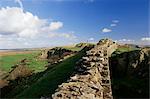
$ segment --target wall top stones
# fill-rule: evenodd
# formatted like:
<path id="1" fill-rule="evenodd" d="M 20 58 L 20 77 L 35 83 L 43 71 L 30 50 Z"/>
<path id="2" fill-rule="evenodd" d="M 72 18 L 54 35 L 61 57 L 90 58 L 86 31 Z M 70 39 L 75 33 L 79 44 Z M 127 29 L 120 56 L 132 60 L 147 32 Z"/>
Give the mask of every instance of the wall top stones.
<path id="1" fill-rule="evenodd" d="M 99 41 L 95 47 L 88 51 L 87 52 L 86 56 L 82 57 L 79 61 L 75 67 L 75 71 L 74 73 L 67 82 L 60 85 L 56 91 L 52 96 L 53 99 L 112 99 L 112 95 L 111 84 L 109 67 L 108 58 L 112 53 L 114 51 L 117 49 L 117 44 L 111 40 L 107 39 L 103 39 Z"/>

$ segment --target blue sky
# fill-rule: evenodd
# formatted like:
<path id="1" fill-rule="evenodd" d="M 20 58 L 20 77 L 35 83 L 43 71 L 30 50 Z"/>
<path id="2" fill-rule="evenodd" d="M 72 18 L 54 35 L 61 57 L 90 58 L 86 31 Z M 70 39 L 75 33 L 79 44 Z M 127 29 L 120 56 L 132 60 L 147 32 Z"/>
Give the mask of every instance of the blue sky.
<path id="1" fill-rule="evenodd" d="M 92 42 L 96 42 L 103 38 L 110 38 L 119 42 L 124 43 L 147 44 L 149 44 L 150 40 L 149 22 L 149 0 L 2 0 L 0 2 L 0 22 L 1 20 L 5 21 L 0 24 L 0 47 L 5 48 L 15 48 L 32 47 L 36 47 L 55 46 L 72 44 L 80 42 L 85 42 L 87 41 Z M 21 23 L 16 25 L 15 21 L 11 21 L 10 19 L 15 20 L 23 20 L 19 16 L 25 16 L 25 22 L 17 21 Z M 3 27 L 8 25 L 6 24 L 12 24 L 7 26 L 9 29 L 5 30 Z M 30 23 L 34 23 L 32 28 L 28 26 Z M 5 18 L 2 17 L 5 13 L 8 18 Z M 39 19 L 36 20 L 35 15 Z M 19 31 L 15 31 L 14 29 L 15 28 Z M 26 18 L 30 16 L 31 19 Z M 28 11 L 31 15 L 27 14 Z M 22 9 L 24 11 L 19 11 Z M 34 22 L 30 20 L 35 20 Z M 25 26 L 22 26 L 23 23 Z M 10 12 L 12 15 L 11 17 Z M 2 10 L 3 7 L 3 12 Z"/>

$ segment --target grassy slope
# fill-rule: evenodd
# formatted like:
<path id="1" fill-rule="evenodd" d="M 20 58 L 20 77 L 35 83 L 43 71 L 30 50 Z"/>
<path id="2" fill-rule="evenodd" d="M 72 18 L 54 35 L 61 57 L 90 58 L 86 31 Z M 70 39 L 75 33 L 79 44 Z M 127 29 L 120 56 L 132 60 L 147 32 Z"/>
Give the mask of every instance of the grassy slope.
<path id="1" fill-rule="evenodd" d="M 65 47 L 66 46 L 62 47 L 67 49 L 70 50 L 75 51 L 79 51 L 83 48 L 75 47 L 69 47 L 67 46 Z"/>
<path id="2" fill-rule="evenodd" d="M 125 53 L 123 52 L 128 52 L 136 50 L 140 50 L 140 48 L 136 48 L 128 47 L 121 47 L 117 49 L 112 55 L 112 56 L 116 56 L 118 54 Z"/>
<path id="3" fill-rule="evenodd" d="M 42 77 L 38 79 L 38 81 L 33 84 L 28 88 L 22 92 L 18 95 L 15 97 L 20 98 L 37 98 L 42 96 L 44 95 L 48 96 L 47 95 L 51 96 L 55 91 L 55 90 L 58 86 L 58 85 L 67 80 L 73 71 L 73 69 L 75 65 L 75 63 L 86 53 L 82 51 L 83 52 L 80 52 L 74 56 L 71 57 L 65 60 L 61 63 L 55 66 L 51 69 L 46 72 Z"/>
<path id="4" fill-rule="evenodd" d="M 45 64 L 46 66 L 46 61 L 38 60 L 37 61 L 35 57 L 40 53 L 38 52 L 33 52 L 31 53 L 20 54 L 12 55 L 2 56 L 0 60 L 0 69 L 1 69 L 8 72 L 10 71 L 12 66 L 16 64 L 23 59 L 27 58 L 29 62 L 28 63 L 29 65 L 28 66 L 32 69 L 36 71 L 34 72 L 39 72 L 45 69 L 44 66 Z"/>

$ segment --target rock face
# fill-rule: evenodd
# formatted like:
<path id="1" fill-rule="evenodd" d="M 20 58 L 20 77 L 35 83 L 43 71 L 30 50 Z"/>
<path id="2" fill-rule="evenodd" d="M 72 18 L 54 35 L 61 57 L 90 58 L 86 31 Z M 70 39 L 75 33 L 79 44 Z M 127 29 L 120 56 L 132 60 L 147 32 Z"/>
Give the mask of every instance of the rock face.
<path id="1" fill-rule="evenodd" d="M 148 70 L 150 63 L 150 48 L 142 48 L 144 49 L 132 51 L 123 53 L 121 54 L 117 54 L 117 55 L 112 57 L 111 60 L 112 72 L 114 74 L 113 77 L 119 76 L 118 75 L 119 73 L 121 77 L 127 75 L 131 75 L 142 76 L 142 74 L 148 77 L 148 72 L 144 72 L 143 70 Z M 140 72 L 139 74 L 137 73 Z M 116 73 L 118 74 L 115 74 Z"/>
<path id="2" fill-rule="evenodd" d="M 75 47 L 82 48 L 84 48 L 86 46 L 95 45 L 91 43 L 79 43 L 75 45 Z"/>
<path id="3" fill-rule="evenodd" d="M 0 88 L 2 88 L 6 86 L 9 86 L 10 81 L 16 80 L 17 78 L 26 77 L 32 75 L 33 71 L 34 70 L 29 69 L 29 67 L 27 67 L 26 63 L 27 65 L 26 61 L 27 63 L 27 59 L 24 59 L 20 61 L 19 64 L 15 65 L 11 68 L 14 68 L 8 73 L 4 73 L 0 71 L 1 72 L 0 75 Z"/>
<path id="4" fill-rule="evenodd" d="M 87 55 L 80 60 L 77 64 L 75 68 L 75 71 L 73 75 L 68 81 L 69 82 L 64 83 L 61 85 L 59 87 L 56 91 L 52 96 L 53 99 L 112 99 L 111 83 L 110 79 L 109 64 L 108 58 L 111 54 L 111 53 L 117 49 L 117 45 L 116 43 L 112 41 L 107 39 L 104 39 L 100 41 L 99 42 L 95 47 L 88 51 L 87 50 Z"/>
<path id="5" fill-rule="evenodd" d="M 150 57 L 150 48 L 141 48 L 143 49 L 131 51 L 122 53 L 120 54 L 115 55 L 117 56 L 112 56 L 110 61 L 111 65 L 113 81 L 113 94 L 120 98 L 148 98 L 149 96 L 149 75 Z"/>
<path id="6" fill-rule="evenodd" d="M 42 59 L 47 59 L 48 55 L 48 50 L 43 50 L 40 55 L 39 58 Z"/>
<path id="7" fill-rule="evenodd" d="M 64 57 L 73 53 L 73 51 L 63 48 L 59 47 L 61 48 L 58 47 L 54 48 L 48 51 L 48 55 L 47 58 L 52 60 L 48 60 L 52 62 L 54 61 L 58 61 L 56 60 L 59 59 L 64 58 Z"/>
<path id="8" fill-rule="evenodd" d="M 58 63 L 59 61 L 65 57 L 74 53 L 73 51 L 63 48 L 59 47 L 54 47 L 56 48 L 53 48 L 49 50 L 43 50 L 40 56 L 38 57 L 42 59 L 47 59 L 50 64 Z"/>
<path id="9" fill-rule="evenodd" d="M 14 66 L 13 67 L 13 68 L 10 72 L 7 78 L 5 79 L 10 80 L 14 80 L 19 77 L 26 77 L 32 75 L 33 71 L 28 68 L 26 64 L 27 64 L 26 61 L 28 60 L 24 59 L 20 61 L 20 63 Z"/>

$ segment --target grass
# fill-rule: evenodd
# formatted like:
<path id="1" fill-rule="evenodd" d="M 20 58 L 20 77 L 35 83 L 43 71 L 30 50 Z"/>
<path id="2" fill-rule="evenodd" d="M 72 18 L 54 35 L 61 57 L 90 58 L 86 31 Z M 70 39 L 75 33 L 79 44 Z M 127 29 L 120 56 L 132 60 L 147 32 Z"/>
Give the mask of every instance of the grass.
<path id="1" fill-rule="evenodd" d="M 75 47 L 63 47 L 69 50 L 75 51 L 79 51 L 83 48 Z"/>
<path id="2" fill-rule="evenodd" d="M 73 56 L 69 58 L 64 60 L 62 63 L 54 65 L 54 67 L 46 72 L 43 76 L 38 79 L 38 81 L 37 81 L 28 88 L 26 89 L 15 97 L 16 98 L 38 98 L 42 96 L 48 96 L 50 97 L 55 91 L 58 86 L 59 85 L 64 82 L 69 78 L 72 73 L 74 69 L 74 67 L 76 63 L 85 53 L 85 52 L 81 51 L 83 52 L 80 52 Z"/>
<path id="3" fill-rule="evenodd" d="M 9 72 L 12 68 L 11 67 L 16 64 L 20 62 L 21 60 L 26 58 L 28 61 L 28 67 L 32 69 L 33 70 L 35 70 L 35 72 L 39 72 L 45 69 L 44 64 L 45 66 L 47 62 L 43 60 L 37 60 L 36 56 L 40 53 L 37 51 L 34 52 L 21 54 L 17 54 L 13 55 L 2 56 L 0 60 L 0 69 L 2 69 L 4 71 Z"/>
<path id="4" fill-rule="evenodd" d="M 119 52 L 128 52 L 134 50 L 133 48 L 123 47 L 119 48 L 116 50 Z"/>
<path id="5" fill-rule="evenodd" d="M 141 49 L 139 48 L 127 47 L 120 47 L 111 55 L 113 56 L 117 56 L 115 55 L 119 54 L 132 51 Z"/>

